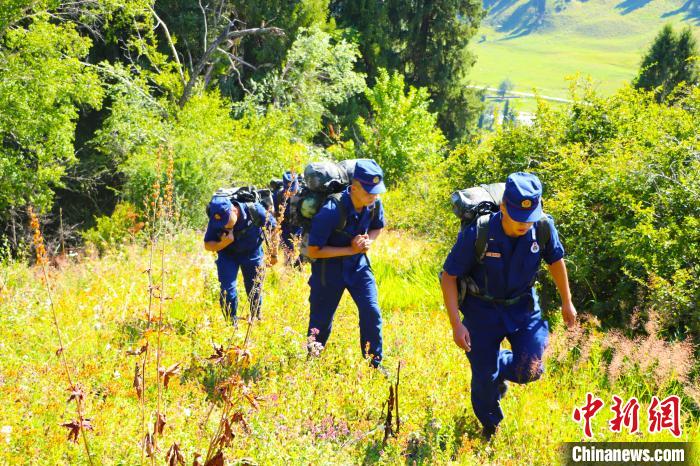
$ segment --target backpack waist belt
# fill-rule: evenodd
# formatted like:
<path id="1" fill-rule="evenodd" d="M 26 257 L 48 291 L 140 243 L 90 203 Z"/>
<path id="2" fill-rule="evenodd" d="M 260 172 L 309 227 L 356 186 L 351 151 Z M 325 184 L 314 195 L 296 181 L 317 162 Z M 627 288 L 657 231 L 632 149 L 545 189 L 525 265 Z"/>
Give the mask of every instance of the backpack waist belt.
<path id="1" fill-rule="evenodd" d="M 467 290 L 467 294 L 475 297 L 483 301 L 491 303 L 509 306 L 515 304 L 520 301 L 524 296 L 530 296 L 530 292 L 526 292 L 516 297 L 507 299 L 503 298 L 496 298 L 492 296 L 488 295 L 474 293 L 470 290 Z"/>

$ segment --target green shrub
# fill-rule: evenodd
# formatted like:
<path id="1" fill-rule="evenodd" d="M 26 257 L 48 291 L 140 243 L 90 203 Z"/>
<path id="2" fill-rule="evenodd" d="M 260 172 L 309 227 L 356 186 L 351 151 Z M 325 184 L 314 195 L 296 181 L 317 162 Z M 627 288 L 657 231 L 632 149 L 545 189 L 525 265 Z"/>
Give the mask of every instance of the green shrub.
<path id="1" fill-rule="evenodd" d="M 139 216 L 135 208 L 132 204 L 125 202 L 117 204 L 111 216 L 103 216 L 96 218 L 96 226 L 82 234 L 83 238 L 89 247 L 92 246 L 96 248 L 100 254 L 104 254 L 108 249 L 118 248 L 134 239 L 145 225 L 139 221 Z"/>
<path id="2" fill-rule="evenodd" d="M 386 180 L 390 185 L 413 178 L 417 173 L 438 162 L 446 146 L 446 140 L 437 125 L 437 114 L 427 111 L 430 101 L 427 89 L 410 87 L 407 94 L 404 90 L 405 86 L 403 75 L 395 73 L 390 76 L 387 71 L 381 69 L 375 87 L 367 90 L 365 94 L 370 104 L 372 114 L 368 122 L 361 117 L 356 121 L 363 141 L 357 148 L 360 156 L 374 158 L 384 170 Z"/>

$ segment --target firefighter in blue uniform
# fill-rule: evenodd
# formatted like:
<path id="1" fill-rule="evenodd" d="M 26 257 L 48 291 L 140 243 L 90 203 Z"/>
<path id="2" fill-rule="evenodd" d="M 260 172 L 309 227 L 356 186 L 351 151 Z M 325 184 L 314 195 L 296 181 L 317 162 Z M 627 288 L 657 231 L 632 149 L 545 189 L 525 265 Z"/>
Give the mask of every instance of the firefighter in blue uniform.
<path id="1" fill-rule="evenodd" d="M 284 207 L 284 213 L 281 224 L 281 241 L 285 256 L 285 263 L 297 267 L 301 267 L 301 256 L 295 253 L 295 248 L 300 245 L 303 229 L 299 226 L 294 226 L 290 224 L 290 204 L 289 200 L 299 189 L 300 176 L 292 177 L 291 171 L 287 171 L 283 174 L 282 181 L 282 189 L 275 193 L 275 204 L 277 211 L 278 218 L 281 209 Z"/>
<path id="2" fill-rule="evenodd" d="M 541 249 L 537 241 L 535 224 L 542 216 L 542 186 L 538 178 L 531 174 L 519 172 L 508 176 L 500 212 L 489 215 L 486 249 L 482 259 L 475 257 L 475 243 L 477 235 L 477 222 L 462 230 L 443 267 L 441 286 L 453 333 L 454 342 L 467 353 L 472 372 L 471 397 L 473 409 L 483 428 L 482 435 L 489 440 L 504 417 L 500 405 L 500 400 L 507 390 L 507 381 L 523 384 L 537 380 L 543 372 L 542 356 L 549 337 L 548 322 L 542 319 L 538 297 L 533 285 L 542 259 L 546 261 L 561 298 L 563 319 L 570 328 L 576 323 L 576 310 L 572 302 L 564 259 L 564 251 L 551 217 L 545 216 L 551 237 Z M 457 278 L 465 276 L 474 281 L 462 303 L 458 303 Z M 509 340 L 512 350 L 500 350 L 500 344 L 505 337 Z M 459 309 L 463 314 L 463 321 L 459 316 Z"/>
<path id="3" fill-rule="evenodd" d="M 256 278 L 262 270 L 264 256 L 262 246 L 264 235 L 262 228 L 272 229 L 277 225 L 274 217 L 266 212 L 265 208 L 260 203 L 244 203 L 232 202 L 228 197 L 214 196 L 209 204 L 208 208 L 209 222 L 204 236 L 205 250 L 217 253 L 218 257 L 216 261 L 218 276 L 220 283 L 220 303 L 225 316 L 235 323 L 238 305 L 237 278 L 239 267 L 242 272 L 246 291 L 249 298 L 251 315 L 260 318 L 260 311 L 262 303 L 261 284 Z M 272 255 L 271 263 L 276 263 L 276 255 Z"/>
<path id="4" fill-rule="evenodd" d="M 363 159 L 356 163 L 352 183 L 337 202 L 330 198 L 313 218 L 308 240 L 308 256 L 313 260 L 310 281 L 310 319 L 308 329 L 309 335 L 315 335 L 315 340 L 325 346 L 331 331 L 333 318 L 343 292 L 347 289 L 359 310 L 360 345 L 363 356 L 370 357 L 373 367 L 379 367 L 382 359 L 382 319 L 378 301 L 375 278 L 371 269 L 367 253 L 385 225 L 383 207 L 377 195 L 386 191 L 381 168 L 373 160 Z M 337 230 L 344 212 L 345 224 L 341 231 Z"/>

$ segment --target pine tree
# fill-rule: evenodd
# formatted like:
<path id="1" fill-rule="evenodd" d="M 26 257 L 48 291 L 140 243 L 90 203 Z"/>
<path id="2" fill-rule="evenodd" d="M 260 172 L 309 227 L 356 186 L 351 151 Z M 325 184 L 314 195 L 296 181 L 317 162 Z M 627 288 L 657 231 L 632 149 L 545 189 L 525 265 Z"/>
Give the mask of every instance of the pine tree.
<path id="1" fill-rule="evenodd" d="M 700 79 L 697 62 L 698 56 L 698 48 L 689 26 L 677 34 L 671 25 L 666 24 L 655 39 L 649 50 L 643 59 L 639 73 L 634 83 L 636 89 L 655 90 L 657 102 L 666 101 L 669 95 L 681 82 L 692 85 L 697 84 Z"/>
<path id="2" fill-rule="evenodd" d="M 407 86 L 428 89 L 432 101 L 430 111 L 438 113 L 439 125 L 449 140 L 459 139 L 469 133 L 480 106 L 474 91 L 466 86 L 469 71 L 475 62 L 475 58 L 466 46 L 476 33 L 484 13 L 480 0 L 389 0 L 382 2 L 363 0 L 332 0 L 330 6 L 331 13 L 339 26 L 350 31 L 358 41 L 365 63 L 370 86 L 377 76 L 380 68 L 386 68 L 389 72 L 397 71 L 405 76 Z"/>

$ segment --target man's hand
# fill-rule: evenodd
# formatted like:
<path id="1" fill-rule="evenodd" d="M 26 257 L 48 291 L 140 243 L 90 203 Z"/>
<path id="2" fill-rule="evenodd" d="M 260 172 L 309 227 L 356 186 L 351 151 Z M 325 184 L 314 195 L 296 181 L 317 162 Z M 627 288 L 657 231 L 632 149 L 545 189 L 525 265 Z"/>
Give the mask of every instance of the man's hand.
<path id="1" fill-rule="evenodd" d="M 359 253 L 366 252 L 366 242 L 368 238 L 367 235 L 357 235 L 352 239 L 351 246 L 353 254 L 357 254 Z"/>
<path id="2" fill-rule="evenodd" d="M 470 352 L 471 348 L 471 342 L 469 332 L 465 326 L 461 322 L 453 327 L 453 339 L 456 344 L 467 352 Z"/>
<path id="3" fill-rule="evenodd" d="M 577 312 L 572 302 L 570 301 L 562 304 L 562 316 L 568 328 L 573 328 L 576 324 Z"/>
<path id="4" fill-rule="evenodd" d="M 373 244 L 374 240 L 370 239 L 369 235 L 367 234 L 363 234 L 365 235 L 360 235 L 364 238 L 363 239 L 361 244 L 363 248 L 363 252 L 367 253 L 369 249 L 372 244 Z"/>
<path id="5" fill-rule="evenodd" d="M 222 234 L 220 238 L 221 241 L 228 239 L 232 241 L 233 242 L 235 238 L 233 232 L 233 230 L 227 230 L 225 229 Z"/>

